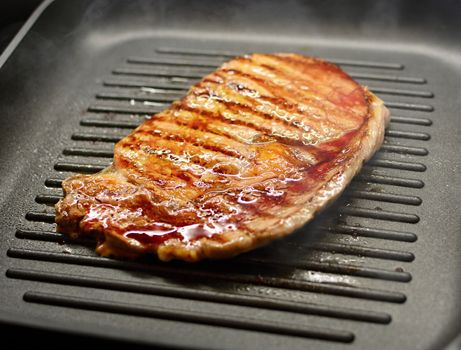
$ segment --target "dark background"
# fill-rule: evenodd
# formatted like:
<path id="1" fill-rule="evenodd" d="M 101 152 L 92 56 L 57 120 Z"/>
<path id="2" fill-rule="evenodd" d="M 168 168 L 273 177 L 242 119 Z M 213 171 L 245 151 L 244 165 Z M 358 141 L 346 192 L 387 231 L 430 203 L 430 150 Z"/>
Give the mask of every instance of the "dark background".
<path id="1" fill-rule="evenodd" d="M 34 10 L 43 0 L 0 0 L 0 52 L 2 52 L 30 15 Z"/>

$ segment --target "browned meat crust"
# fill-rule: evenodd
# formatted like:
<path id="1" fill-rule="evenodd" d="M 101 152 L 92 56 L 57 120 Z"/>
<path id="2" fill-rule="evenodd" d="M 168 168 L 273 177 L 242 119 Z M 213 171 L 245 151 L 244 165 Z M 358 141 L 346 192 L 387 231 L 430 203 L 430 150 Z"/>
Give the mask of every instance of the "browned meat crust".
<path id="1" fill-rule="evenodd" d="M 95 237 L 98 241 L 97 252 L 106 256 L 133 258 L 146 253 L 156 253 L 161 260 L 178 259 L 195 262 L 205 258 L 226 258 L 255 248 L 292 232 L 312 219 L 316 213 L 338 197 L 366 160 L 370 158 L 381 144 L 389 114 L 382 101 L 354 81 L 337 66 L 321 60 L 294 54 L 254 54 L 233 59 L 192 87 L 186 96 L 142 124 L 115 146 L 113 165 L 98 174 L 73 176 L 63 182 L 65 197 L 56 205 L 58 230 L 74 237 L 86 235 Z"/>

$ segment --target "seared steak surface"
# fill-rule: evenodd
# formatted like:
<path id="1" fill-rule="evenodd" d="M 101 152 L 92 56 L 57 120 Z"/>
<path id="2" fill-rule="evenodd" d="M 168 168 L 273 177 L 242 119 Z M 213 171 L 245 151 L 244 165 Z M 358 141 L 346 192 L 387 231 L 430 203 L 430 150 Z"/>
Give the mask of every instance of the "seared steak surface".
<path id="1" fill-rule="evenodd" d="M 383 141 L 384 129 L 390 115 L 380 100 L 336 66 L 321 60 L 294 54 L 254 54 L 233 59 L 192 87 L 185 97 L 143 123 L 115 145 L 113 165 L 97 174 L 72 176 L 63 182 L 65 197 L 56 205 L 58 230 L 74 237 L 88 235 L 97 238 L 97 253 L 107 256 L 133 258 L 146 253 L 156 253 L 161 260 L 181 259 L 188 261 L 197 261 L 204 258 L 225 258 L 247 251 L 292 232 L 303 225 L 341 193 L 366 160 L 370 158 Z"/>

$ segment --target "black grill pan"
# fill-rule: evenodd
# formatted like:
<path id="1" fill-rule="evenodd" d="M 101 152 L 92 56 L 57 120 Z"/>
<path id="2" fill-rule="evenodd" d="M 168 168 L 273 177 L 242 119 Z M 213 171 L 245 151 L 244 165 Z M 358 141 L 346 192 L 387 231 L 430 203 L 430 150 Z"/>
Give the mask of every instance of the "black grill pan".
<path id="1" fill-rule="evenodd" d="M 184 1 L 73 1 L 44 2 L 0 58 L 0 104 L 2 126 L 0 130 L 1 280 L 1 321 L 11 326 L 24 326 L 150 345 L 208 349 L 307 349 L 368 349 L 372 348 L 437 349 L 447 346 L 460 330 L 461 317 L 460 210 L 460 173 L 461 43 L 459 39 L 461 8 L 459 1 L 434 2 L 388 1 Z M 177 262 L 161 263 L 152 258 L 137 262 L 111 260 L 95 255 L 92 241 L 70 242 L 55 232 L 53 204 L 62 196 L 61 180 L 73 173 L 95 173 L 110 163 L 114 143 L 145 119 L 184 94 L 189 86 L 229 58 L 244 52 L 295 52 L 323 57 L 335 62 L 385 100 L 393 115 L 385 142 L 375 157 L 368 163 L 337 203 L 293 236 L 256 251 L 228 261 L 189 265 Z"/>

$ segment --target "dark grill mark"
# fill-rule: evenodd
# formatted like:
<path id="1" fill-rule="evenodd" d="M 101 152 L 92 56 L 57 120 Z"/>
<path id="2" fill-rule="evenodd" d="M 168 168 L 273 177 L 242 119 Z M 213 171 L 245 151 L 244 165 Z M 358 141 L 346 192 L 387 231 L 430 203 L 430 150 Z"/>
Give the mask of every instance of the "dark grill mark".
<path id="1" fill-rule="evenodd" d="M 299 104 L 292 103 L 280 96 L 280 92 L 283 91 L 290 96 L 296 93 L 296 97 L 301 99 L 311 105 L 314 103 L 317 104 L 314 100 L 305 98 L 307 97 L 301 95 L 297 92 L 291 91 L 280 85 L 276 85 L 267 79 L 259 78 L 254 75 L 246 73 L 236 69 L 221 69 L 222 72 L 230 73 L 231 75 L 240 76 L 250 80 L 254 82 L 277 97 L 273 98 L 269 96 L 260 96 L 260 98 L 269 102 L 273 103 L 275 107 L 281 107 L 288 112 L 291 111 L 302 116 L 302 119 L 308 119 L 316 123 L 322 123 L 326 125 L 330 128 L 332 127 L 341 129 L 342 126 L 330 120 L 313 118 L 300 108 Z M 315 107 L 319 110 L 322 110 L 327 106 L 323 105 Z M 254 104 L 254 99 L 249 101 Z M 351 111 L 345 111 L 349 113 Z M 218 72 L 214 74 L 219 74 Z"/>
<path id="2" fill-rule="evenodd" d="M 299 122 L 309 120 L 315 123 L 320 123 L 330 129 L 338 129 L 338 125 L 331 121 L 324 119 L 320 120 L 315 118 L 312 118 L 299 108 L 299 106 L 279 97 L 276 98 L 268 96 L 258 96 L 258 100 L 263 100 L 271 103 L 275 107 L 282 107 L 283 110 L 289 113 L 292 111 L 298 115 L 295 120 L 290 121 L 273 114 L 264 112 L 256 108 L 257 106 L 261 106 L 261 103 L 250 98 L 239 94 L 239 97 L 244 99 L 249 103 L 247 105 L 218 96 L 214 101 L 229 106 L 236 106 L 232 109 L 237 115 L 244 110 L 249 113 L 273 121 L 278 121 L 283 125 L 293 127 L 301 131 L 305 131 L 299 126 Z M 226 84 L 235 92 L 239 93 L 247 88 L 242 87 L 242 84 L 237 84 L 230 82 Z M 204 88 L 211 95 L 211 86 L 205 86 Z M 317 129 L 310 125 L 311 129 Z M 202 85 L 198 84 L 199 88 Z"/>
<path id="3" fill-rule="evenodd" d="M 203 137 L 195 137 L 192 135 L 184 135 L 186 134 L 179 135 L 173 134 L 164 130 L 157 136 L 169 140 L 188 143 L 194 146 L 200 147 L 232 157 L 242 159 L 245 157 L 237 151 L 227 148 L 223 147 L 217 144 L 207 144 Z M 155 135 L 155 133 L 147 131 L 141 131 L 151 135 Z M 136 131 L 140 132 L 141 130 Z"/>

